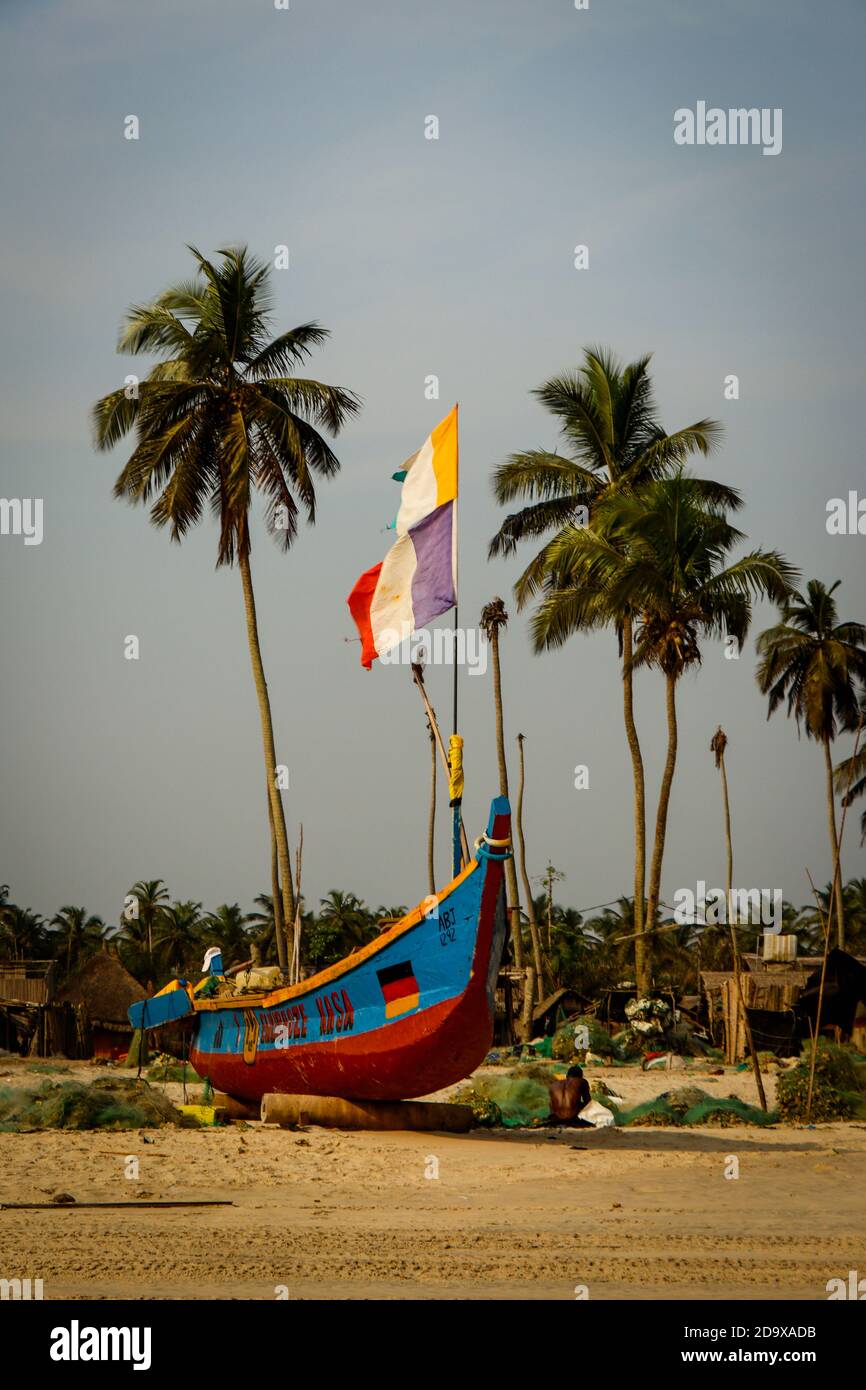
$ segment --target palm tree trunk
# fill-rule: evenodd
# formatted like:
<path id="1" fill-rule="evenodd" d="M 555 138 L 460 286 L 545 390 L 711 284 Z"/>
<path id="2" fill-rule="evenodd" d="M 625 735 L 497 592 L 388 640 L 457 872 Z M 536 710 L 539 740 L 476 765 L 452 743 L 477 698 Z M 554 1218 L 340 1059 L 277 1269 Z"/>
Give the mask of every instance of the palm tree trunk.
<path id="1" fill-rule="evenodd" d="M 623 623 L 623 700 L 626 735 L 632 762 L 634 790 L 634 915 L 635 945 L 635 969 L 638 992 L 643 995 L 650 987 L 652 973 L 651 962 L 652 941 L 645 935 L 646 846 L 645 781 L 641 750 L 634 716 L 632 655 L 633 651 L 633 627 L 631 618 L 627 617 Z"/>
<path id="2" fill-rule="evenodd" d="M 274 930 L 274 938 L 277 954 L 277 959 L 282 972 L 287 968 L 287 953 L 285 940 L 284 921 L 281 894 L 277 844 L 270 795 L 268 790 L 267 802 L 271 849 L 271 877 Z"/>
<path id="3" fill-rule="evenodd" d="M 496 740 L 500 790 L 500 795 L 508 797 L 508 779 L 504 740 L 504 730 L 498 629 L 493 627 L 490 636 L 493 670 Z M 520 909 L 516 870 L 513 855 L 505 861 L 505 873 L 515 968 L 523 969 L 522 943 L 520 927 Z"/>
<path id="4" fill-rule="evenodd" d="M 521 733 L 517 737 L 519 753 L 519 779 L 516 810 L 517 845 L 519 869 L 527 906 L 526 910 L 528 919 L 537 983 L 538 1002 L 541 1003 L 544 993 L 544 980 L 539 932 L 529 880 L 526 869 L 525 841 L 523 827 L 523 806 L 525 779 L 524 737 Z"/>
<path id="5" fill-rule="evenodd" d="M 840 858 L 841 850 L 837 834 L 835 811 L 832 758 L 829 739 L 825 737 L 823 741 L 826 770 L 828 817 L 831 851 L 831 862 L 833 866 L 833 887 L 832 894 L 835 898 L 835 906 L 838 949 L 844 950 L 845 930 Z"/>
<path id="6" fill-rule="evenodd" d="M 242 580 L 247 631 L 254 681 L 259 707 L 267 781 L 281 886 L 285 939 L 277 938 L 278 957 L 281 970 L 286 970 L 290 951 L 289 933 L 294 932 L 294 898 L 284 810 L 276 781 L 276 759 L 270 703 L 261 654 L 249 560 L 249 555 L 241 552 L 238 562 Z"/>
<path id="7" fill-rule="evenodd" d="M 732 954 L 737 995 L 743 1014 L 746 1042 L 751 1060 L 761 1107 L 765 1113 L 768 1109 L 759 1061 L 755 1047 L 748 1017 L 742 983 L 740 959 L 732 908 L 733 856 L 730 811 L 727 778 L 723 750 L 719 755 L 719 764 L 722 782 L 726 843 L 726 898 L 727 918 L 731 936 Z"/>
<path id="8" fill-rule="evenodd" d="M 662 868 L 670 794 L 676 765 L 678 734 L 676 708 L 676 676 L 669 673 L 666 677 L 666 706 L 668 737 L 667 755 L 659 793 L 653 849 L 651 860 L 644 930 L 649 933 L 655 923 L 659 901 Z M 638 979 L 638 992 L 643 993 L 651 987 L 651 969 L 647 969 L 652 954 L 648 951 L 644 961 L 645 975 Z"/>
<path id="9" fill-rule="evenodd" d="M 437 752 L 434 732 L 428 721 L 431 751 L 431 769 L 430 802 L 427 843 L 428 879 L 430 897 L 435 896 L 435 828 L 437 789 Z"/>

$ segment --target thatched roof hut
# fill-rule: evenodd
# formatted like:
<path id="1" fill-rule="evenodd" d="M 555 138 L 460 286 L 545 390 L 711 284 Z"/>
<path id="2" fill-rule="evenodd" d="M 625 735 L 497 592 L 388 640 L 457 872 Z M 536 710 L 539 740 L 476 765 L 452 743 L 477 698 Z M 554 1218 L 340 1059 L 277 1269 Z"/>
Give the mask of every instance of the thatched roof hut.
<path id="1" fill-rule="evenodd" d="M 130 1005 L 145 998 L 148 993 L 125 968 L 115 953 L 108 950 L 102 950 L 89 958 L 64 984 L 55 996 L 55 1003 L 67 1002 L 84 1008 L 94 1029 L 131 1034 L 132 1030 L 128 1020 L 127 1011 Z"/>

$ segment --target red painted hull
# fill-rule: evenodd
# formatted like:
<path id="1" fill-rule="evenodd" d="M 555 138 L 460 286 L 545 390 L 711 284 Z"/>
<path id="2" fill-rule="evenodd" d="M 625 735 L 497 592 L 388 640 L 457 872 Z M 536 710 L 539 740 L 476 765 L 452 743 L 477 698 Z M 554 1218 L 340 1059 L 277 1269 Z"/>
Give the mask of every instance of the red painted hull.
<path id="1" fill-rule="evenodd" d="M 288 1065 L 284 1053 L 261 1054 L 252 1068 L 237 1054 L 193 1053 L 190 1058 L 198 1073 L 209 1076 L 214 1086 L 228 1094 L 256 1101 L 269 1092 L 328 1095 L 371 1100 L 405 1099 L 431 1094 L 474 1070 L 486 1055 L 492 1037 L 492 1019 L 485 1000 L 474 998 L 473 986 L 459 1000 L 446 1002 L 396 1022 L 379 1032 L 309 1046 L 295 1050 Z"/>

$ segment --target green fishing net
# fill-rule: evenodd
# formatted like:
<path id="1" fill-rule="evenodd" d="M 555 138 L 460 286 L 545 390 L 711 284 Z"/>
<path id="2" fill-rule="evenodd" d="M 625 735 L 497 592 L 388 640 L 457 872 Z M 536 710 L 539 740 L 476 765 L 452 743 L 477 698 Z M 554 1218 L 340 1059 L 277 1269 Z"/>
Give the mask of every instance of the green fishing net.
<path id="1" fill-rule="evenodd" d="M 547 1118 L 550 1112 L 549 1088 L 552 1081 L 562 1074 L 561 1068 L 538 1062 L 514 1068 L 502 1076 L 474 1077 L 472 1086 L 464 1089 L 453 1097 L 456 1102 L 470 1105 L 479 1124 L 513 1127 L 537 1126 Z"/>
<path id="2" fill-rule="evenodd" d="M 809 1103 L 809 1083 L 811 1067 L 811 1046 L 807 1047 L 801 1061 L 794 1067 L 780 1074 L 777 1080 L 777 1098 L 782 1119 L 794 1123 L 823 1122 L 839 1119 L 866 1119 L 866 1068 L 848 1049 L 820 1040 L 817 1051 L 811 1107 Z"/>
<path id="3" fill-rule="evenodd" d="M 611 1060 L 621 1060 L 622 1055 L 619 1047 L 603 1025 L 596 1018 L 586 1017 L 579 1017 L 568 1022 L 559 1027 L 554 1035 L 551 1050 L 553 1058 L 563 1061 L 575 1062 L 577 1052 L 588 1051 Z M 576 1049 L 575 1038 L 583 1045 Z"/>
<path id="4" fill-rule="evenodd" d="M 735 1097 L 720 1097 L 708 1094 L 696 1086 L 684 1085 L 633 1106 L 613 1098 L 610 1088 L 598 1081 L 591 1088 L 591 1097 L 612 1112 L 616 1126 L 692 1127 L 697 1126 L 724 1127 L 737 1124 L 767 1125 L 777 1123 L 779 1116 L 774 1112 L 768 1113 Z M 489 1127 L 541 1127 L 550 1116 L 550 1084 L 564 1075 L 563 1066 L 539 1061 L 532 1064 L 519 1066 L 502 1075 L 474 1077 L 472 1086 L 464 1088 L 452 1098 L 471 1107 L 477 1124 Z"/>
<path id="5" fill-rule="evenodd" d="M 153 1058 L 146 1074 L 150 1081 L 159 1083 L 173 1082 L 199 1085 L 201 1078 L 191 1065 L 180 1060 L 168 1054 L 162 1053 Z"/>
<path id="6" fill-rule="evenodd" d="M 719 1097 L 710 1095 L 696 1087 L 686 1086 L 673 1090 L 629 1108 L 619 1108 L 615 1102 L 601 1095 L 599 1099 L 613 1111 L 617 1126 L 652 1126 L 661 1127 L 726 1126 L 737 1124 L 767 1125 L 776 1123 L 779 1117 L 773 1112 L 767 1113 L 735 1097 Z"/>
<path id="7" fill-rule="evenodd" d="M 83 1130 L 100 1128 L 115 1129 L 153 1128 L 168 1124 L 196 1127 L 197 1121 L 180 1114 L 161 1092 L 141 1083 L 107 1077 L 88 1084 L 72 1081 L 56 1083 L 44 1082 L 35 1087 L 0 1087 L 0 1132 L 15 1132 L 26 1130 L 64 1129 Z"/>

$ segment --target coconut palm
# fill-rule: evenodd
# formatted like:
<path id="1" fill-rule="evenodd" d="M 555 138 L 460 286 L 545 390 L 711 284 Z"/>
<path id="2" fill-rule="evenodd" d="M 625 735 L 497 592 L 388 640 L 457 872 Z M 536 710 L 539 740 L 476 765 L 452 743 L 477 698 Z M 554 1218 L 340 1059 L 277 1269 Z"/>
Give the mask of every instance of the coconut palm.
<path id="1" fill-rule="evenodd" d="M 855 750 L 850 757 L 839 763 L 834 772 L 834 784 L 836 792 L 841 795 L 841 803 L 843 807 L 849 807 L 860 798 L 866 796 L 866 688 L 861 693 L 859 701 L 860 714 L 858 718 L 859 740 L 855 741 Z M 866 843 L 866 810 L 861 814 L 861 843 Z"/>
<path id="2" fill-rule="evenodd" d="M 866 945 L 866 876 L 848 881 L 844 890 L 845 912 L 849 946 L 861 953 Z"/>
<path id="3" fill-rule="evenodd" d="M 251 920 L 236 903 L 231 905 L 222 904 L 214 912 L 206 914 L 201 923 L 201 935 L 206 940 L 208 945 L 218 945 L 221 952 L 224 968 L 245 962 L 249 959 L 252 940 L 248 927 Z"/>
<path id="4" fill-rule="evenodd" d="M 192 962 L 194 953 L 199 951 L 201 944 L 201 931 L 206 919 L 202 916 L 202 903 L 192 900 L 176 902 L 162 910 L 159 927 L 159 933 L 154 942 L 157 955 L 165 966 L 173 969 L 179 974 L 183 974 L 188 962 Z"/>
<path id="5" fill-rule="evenodd" d="M 131 923 L 138 921 L 139 929 L 124 930 L 124 934 L 127 938 L 137 940 L 146 952 L 149 961 L 153 960 L 154 941 L 162 926 L 162 915 L 169 900 L 169 896 L 162 879 L 135 882 L 127 897 L 133 900 L 123 911 L 124 928 L 129 928 Z"/>
<path id="6" fill-rule="evenodd" d="M 9 885 L 0 885 L 0 957 L 13 960 L 36 959 L 42 958 L 48 948 L 46 940 L 45 923 L 40 915 L 10 902 L 8 898 Z"/>
<path id="7" fill-rule="evenodd" d="M 376 934 L 376 925 L 365 905 L 354 893 L 332 890 L 321 900 L 318 921 L 321 926 L 337 930 L 346 951 L 362 946 Z"/>
<path id="8" fill-rule="evenodd" d="M 252 942 L 258 949 L 262 960 L 267 961 L 273 957 L 276 952 L 276 928 L 274 912 L 274 897 L 269 894 L 260 894 L 254 900 L 257 910 L 249 914 L 247 920 L 252 932 Z"/>
<path id="9" fill-rule="evenodd" d="M 500 597 L 496 597 L 485 605 L 480 615 L 480 625 L 488 640 L 491 649 L 492 663 L 495 730 L 500 795 L 508 799 L 509 793 L 508 773 L 505 750 L 499 638 L 500 630 L 508 624 L 508 614 L 503 601 Z M 513 855 L 505 860 L 505 873 L 509 919 L 513 946 L 515 967 L 520 970 L 523 966 L 520 921 L 520 905 L 515 864 Z"/>
<path id="10" fill-rule="evenodd" d="M 557 642 L 574 626 L 597 624 L 601 609 L 621 622 L 626 614 L 633 615 L 635 643 L 628 666 L 655 668 L 663 674 L 666 692 L 667 752 L 658 801 L 644 921 L 654 924 L 659 902 L 669 803 L 677 756 L 676 691 L 683 673 L 701 663 L 701 639 L 730 635 L 741 648 L 749 627 L 753 598 L 765 595 L 782 602 L 796 573 L 779 553 L 756 550 L 728 564 L 729 553 L 743 538 L 705 483 L 679 469 L 673 476 L 655 480 L 630 493 L 613 493 L 597 504 L 594 525 L 589 531 L 571 527 L 551 548 L 545 594 L 532 622 L 537 648 Z M 642 994 L 652 985 L 649 956 L 636 951 L 637 987 Z"/>
<path id="11" fill-rule="evenodd" d="M 593 951 L 594 943 L 585 931 L 581 914 L 572 909 L 554 908 L 551 914 L 551 937 L 549 947 L 545 953 L 546 973 L 553 991 L 564 987 L 578 987 L 583 981 L 588 959 Z"/>
<path id="12" fill-rule="evenodd" d="M 494 471 L 494 492 L 501 505 L 522 498 L 530 504 L 509 515 L 490 544 L 490 555 L 512 555 L 521 542 L 549 537 L 518 579 L 514 591 L 521 609 L 547 582 L 551 562 L 563 537 L 578 528 L 592 527 L 597 504 L 612 494 L 627 493 L 646 482 L 663 475 L 698 451 L 706 455 L 721 436 L 721 425 L 705 418 L 668 435 L 659 424 L 649 371 L 650 355 L 624 365 L 605 349 L 590 348 L 578 370 L 551 378 L 532 393 L 559 422 L 566 453 L 537 449 L 513 454 Z M 646 861 L 645 788 L 643 760 L 635 718 L 632 675 L 633 613 L 628 609 L 616 615 L 586 604 L 571 614 L 558 635 L 552 631 L 545 645 L 557 645 L 574 632 L 600 626 L 615 627 L 623 668 L 623 715 L 634 783 L 634 890 L 637 924 L 635 948 L 639 976 L 646 978 L 649 968 L 643 931 Z M 737 495 L 715 484 L 715 500 L 732 505 Z"/>
<path id="13" fill-rule="evenodd" d="M 793 714 L 799 734 L 802 725 L 808 737 L 822 744 L 826 777 L 826 797 L 833 873 L 837 945 L 844 949 L 845 929 L 840 858 L 836 824 L 831 746 L 838 732 L 856 727 L 860 713 L 856 692 L 857 683 L 866 682 L 866 626 L 856 621 L 840 622 L 834 595 L 841 581 L 827 587 L 818 580 L 809 580 L 805 594 L 794 592 L 782 603 L 779 624 L 760 633 L 756 647 L 760 658 L 757 674 L 760 690 L 769 697 L 768 718 L 786 701 L 788 717 Z"/>
<path id="14" fill-rule="evenodd" d="M 816 889 L 815 899 L 803 907 L 799 921 L 798 934 L 807 953 L 824 954 L 824 931 L 834 909 L 835 899 L 834 883 L 830 882 L 821 889 Z M 843 887 L 842 893 L 846 932 L 846 950 L 860 952 L 866 944 L 866 878 L 849 880 Z"/>
<path id="15" fill-rule="evenodd" d="M 260 645 L 250 564 L 251 540 L 249 513 L 254 490 L 264 495 L 268 527 L 287 551 L 296 537 L 300 513 L 313 524 L 316 510 L 315 477 L 332 478 L 340 464 L 319 429 L 336 435 L 361 402 L 352 392 L 292 374 L 328 336 L 318 323 L 305 323 L 270 340 L 269 268 L 241 247 L 220 250 L 216 264 L 191 247 L 196 264 L 196 277 L 167 289 L 151 302 L 129 309 L 118 345 L 121 352 L 155 354 L 160 360 L 136 387 L 116 390 L 97 402 L 93 412 L 97 447 L 109 450 L 134 428 L 137 445 L 115 483 L 115 495 L 136 503 L 151 502 L 150 519 L 179 543 L 209 507 L 219 523 L 217 566 L 237 564 L 241 575 L 248 642 L 259 709 L 269 801 L 277 849 L 285 930 L 291 935 L 294 918 L 294 897 L 284 810 L 277 782 L 273 725 Z M 280 965 L 285 969 L 291 952 L 279 938 Z"/>
<path id="16" fill-rule="evenodd" d="M 393 923 L 399 921 L 408 914 L 406 905 L 395 905 L 391 906 L 384 904 L 380 904 L 375 910 L 372 915 L 372 919 L 376 924 L 381 926 L 384 923 Z"/>
<path id="17" fill-rule="evenodd" d="M 89 914 L 85 908 L 66 905 L 60 908 L 51 921 L 50 926 L 58 935 L 58 954 L 63 951 L 65 972 L 68 977 L 75 968 L 98 949 L 106 932 L 105 924 L 99 915 Z"/>

